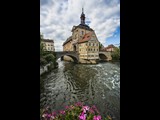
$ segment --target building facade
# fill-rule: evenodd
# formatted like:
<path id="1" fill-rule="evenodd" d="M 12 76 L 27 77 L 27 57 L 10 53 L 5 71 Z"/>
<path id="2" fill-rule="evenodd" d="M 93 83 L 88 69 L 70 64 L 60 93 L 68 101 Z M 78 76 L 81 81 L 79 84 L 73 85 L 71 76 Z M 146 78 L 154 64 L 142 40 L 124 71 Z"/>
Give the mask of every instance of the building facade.
<path id="1" fill-rule="evenodd" d="M 55 51 L 54 45 L 54 41 L 49 39 L 43 39 L 42 42 L 44 49 L 44 51 Z"/>
<path id="2" fill-rule="evenodd" d="M 63 50 L 66 51 L 76 51 L 79 55 L 79 61 L 83 61 L 83 62 L 91 60 L 93 62 L 94 60 L 94 62 L 99 59 L 99 42 L 95 33 L 94 30 L 87 25 L 85 23 L 85 14 L 83 12 L 83 7 L 82 9 L 82 13 L 80 18 L 81 22 L 78 26 L 73 26 L 72 31 L 71 29 L 72 33 L 72 37 L 71 35 L 63 44 Z"/>
<path id="3" fill-rule="evenodd" d="M 112 45 L 109 45 L 102 50 L 109 52 L 113 52 L 115 48 L 115 46 L 111 44 Z"/>

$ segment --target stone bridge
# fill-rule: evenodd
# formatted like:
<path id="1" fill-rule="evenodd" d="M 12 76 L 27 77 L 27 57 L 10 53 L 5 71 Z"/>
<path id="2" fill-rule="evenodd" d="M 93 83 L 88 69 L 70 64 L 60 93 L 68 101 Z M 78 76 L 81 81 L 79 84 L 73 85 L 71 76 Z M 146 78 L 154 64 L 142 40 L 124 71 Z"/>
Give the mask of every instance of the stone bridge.
<path id="1" fill-rule="evenodd" d="M 99 59 L 101 60 L 105 60 L 109 61 L 112 60 L 111 53 L 112 52 L 103 51 L 99 51 Z"/>
<path id="2" fill-rule="evenodd" d="M 79 61 L 79 57 L 77 52 L 73 51 L 58 51 L 54 53 L 56 54 L 56 60 L 60 58 L 63 59 L 63 55 L 64 57 L 65 55 L 71 57 L 77 64 Z M 111 53 L 112 52 L 103 51 L 99 51 L 99 60 L 104 60 L 108 61 L 112 60 Z"/>
<path id="3" fill-rule="evenodd" d="M 56 54 L 56 59 L 62 58 L 62 60 L 64 55 L 71 57 L 77 64 L 79 60 L 78 53 L 74 51 L 58 51 L 60 52 L 55 52 Z"/>

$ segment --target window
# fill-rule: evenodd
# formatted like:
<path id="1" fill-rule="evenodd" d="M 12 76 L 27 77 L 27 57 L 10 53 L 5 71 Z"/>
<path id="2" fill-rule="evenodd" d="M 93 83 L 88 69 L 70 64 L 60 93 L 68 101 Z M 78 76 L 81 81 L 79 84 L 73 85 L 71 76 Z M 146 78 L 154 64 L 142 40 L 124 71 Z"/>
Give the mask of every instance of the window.
<path id="1" fill-rule="evenodd" d="M 93 45 L 94 47 L 94 42 Z"/>
<path id="2" fill-rule="evenodd" d="M 87 42 L 86 45 L 87 47 Z"/>
<path id="3" fill-rule="evenodd" d="M 82 36 L 84 32 L 85 31 L 82 31 Z"/>
<path id="4" fill-rule="evenodd" d="M 50 46 L 50 44 L 47 45 Z"/>
<path id="5" fill-rule="evenodd" d="M 89 45 L 90 46 L 91 46 L 90 42 Z"/>
<path id="6" fill-rule="evenodd" d="M 80 50 L 81 52 L 81 49 Z"/>

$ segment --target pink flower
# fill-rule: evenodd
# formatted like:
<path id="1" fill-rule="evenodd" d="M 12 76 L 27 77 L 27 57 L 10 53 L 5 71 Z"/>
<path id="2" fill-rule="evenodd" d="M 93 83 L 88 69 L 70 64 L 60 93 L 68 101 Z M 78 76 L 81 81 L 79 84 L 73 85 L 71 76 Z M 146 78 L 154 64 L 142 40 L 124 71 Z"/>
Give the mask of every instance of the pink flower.
<path id="1" fill-rule="evenodd" d="M 94 110 L 93 109 L 89 109 L 89 112 L 93 114 L 95 114 Z"/>
<path id="2" fill-rule="evenodd" d="M 65 106 L 65 109 L 69 109 L 70 107 L 69 106 Z"/>
<path id="3" fill-rule="evenodd" d="M 86 120 L 86 113 L 85 115 L 83 111 L 79 117 L 80 120 Z"/>
<path id="4" fill-rule="evenodd" d="M 43 114 L 42 116 L 44 119 L 47 115 L 48 114 Z"/>
<path id="5" fill-rule="evenodd" d="M 65 113 L 65 111 L 59 111 L 61 112 L 59 113 L 64 115 Z"/>
<path id="6" fill-rule="evenodd" d="M 101 120 L 101 116 L 99 114 L 98 116 L 94 116 L 93 120 Z"/>
<path id="7" fill-rule="evenodd" d="M 83 108 L 82 108 L 84 113 L 86 113 L 86 110 L 87 112 L 90 108 L 87 106 L 83 106 Z"/>
<path id="8" fill-rule="evenodd" d="M 83 106 L 83 109 L 89 110 L 89 107 L 87 106 Z"/>
<path id="9" fill-rule="evenodd" d="M 54 119 L 55 119 L 55 116 L 52 115 L 51 118 Z"/>
<path id="10" fill-rule="evenodd" d="M 74 105 L 77 106 L 81 106 L 84 105 L 80 102 L 78 102 Z"/>
<path id="11" fill-rule="evenodd" d="M 75 107 L 72 105 L 69 107 L 72 109 Z"/>
<path id="12" fill-rule="evenodd" d="M 52 112 L 52 115 L 55 116 L 56 116 L 56 112 Z"/>
<path id="13" fill-rule="evenodd" d="M 47 117 L 50 118 L 51 116 L 51 114 L 48 114 Z"/>

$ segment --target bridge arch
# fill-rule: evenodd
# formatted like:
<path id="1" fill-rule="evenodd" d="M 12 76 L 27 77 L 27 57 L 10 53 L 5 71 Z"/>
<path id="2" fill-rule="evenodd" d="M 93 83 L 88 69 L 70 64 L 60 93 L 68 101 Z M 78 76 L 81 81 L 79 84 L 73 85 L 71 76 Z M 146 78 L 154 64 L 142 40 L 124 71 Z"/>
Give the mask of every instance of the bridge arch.
<path id="1" fill-rule="evenodd" d="M 69 52 L 66 51 L 62 52 L 56 52 L 56 59 L 57 61 L 60 57 L 62 61 L 64 56 L 68 56 L 72 58 L 74 62 L 78 63 L 78 56 L 76 52 L 68 51 Z"/>
<path id="2" fill-rule="evenodd" d="M 100 60 L 107 60 L 108 58 L 105 54 L 101 53 L 99 53 L 99 56 Z"/>
<path id="3" fill-rule="evenodd" d="M 75 57 L 71 55 L 62 55 L 58 57 L 57 58 L 58 60 L 60 58 L 62 61 L 64 56 L 68 56 L 72 58 L 74 62 L 78 63 L 78 59 Z"/>

